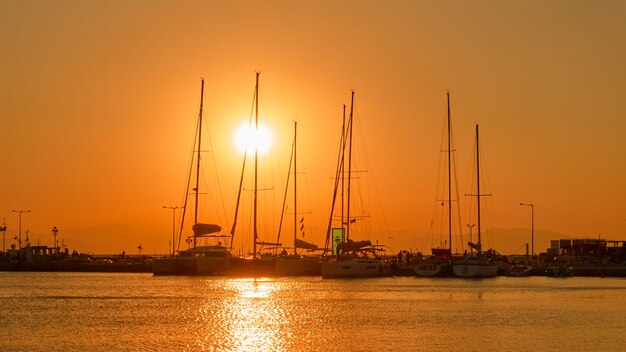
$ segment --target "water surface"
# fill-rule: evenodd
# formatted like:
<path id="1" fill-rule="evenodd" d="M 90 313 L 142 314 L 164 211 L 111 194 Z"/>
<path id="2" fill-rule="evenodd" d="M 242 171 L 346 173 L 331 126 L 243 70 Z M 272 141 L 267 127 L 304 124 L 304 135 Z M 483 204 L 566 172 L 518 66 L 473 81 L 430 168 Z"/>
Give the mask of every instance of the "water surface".
<path id="1" fill-rule="evenodd" d="M 350 351 L 431 351 L 435 350 L 480 351 L 485 349 L 493 351 L 565 350 L 574 351 L 606 350 L 615 351 L 626 350 L 626 278 L 502 278 L 480 280 L 403 277 L 372 279 L 328 280 L 305 278 L 234 279 L 215 277 L 155 277 L 149 274 L 71 273 L 36 273 L 0 272 L 0 351 Z"/>

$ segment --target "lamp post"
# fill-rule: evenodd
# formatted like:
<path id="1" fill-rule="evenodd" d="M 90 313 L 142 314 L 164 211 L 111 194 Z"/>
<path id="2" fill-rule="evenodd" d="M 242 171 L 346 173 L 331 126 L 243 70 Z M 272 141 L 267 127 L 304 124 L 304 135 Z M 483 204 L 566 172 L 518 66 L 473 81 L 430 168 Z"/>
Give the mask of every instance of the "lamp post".
<path id="1" fill-rule="evenodd" d="M 173 214 L 173 218 L 172 235 L 172 244 L 171 248 L 172 252 L 172 256 L 176 255 L 175 254 L 174 244 L 175 242 L 175 225 L 176 221 L 175 215 L 176 209 L 178 209 L 182 207 L 174 206 L 175 207 L 167 206 L 163 206 L 164 209 L 171 209 Z"/>
<path id="2" fill-rule="evenodd" d="M 19 214 L 19 220 L 18 245 L 18 250 L 20 250 L 22 241 L 21 240 L 21 223 L 22 213 L 29 213 L 32 211 L 30 210 L 13 210 L 11 211 Z"/>
<path id="3" fill-rule="evenodd" d="M 2 251 L 2 255 L 5 256 L 6 254 L 6 243 L 5 245 L 6 239 L 6 233 L 7 227 L 6 220 L 7 219 L 3 218 L 3 223 L 0 227 L 0 231 L 4 232 L 3 233 L 3 238 Z"/>
<path id="4" fill-rule="evenodd" d="M 57 239 L 57 235 L 59 230 L 58 230 L 56 226 L 54 226 L 52 230 L 53 238 L 54 238 L 53 247 L 57 249 L 57 254 L 58 254 Z"/>
<path id="5" fill-rule="evenodd" d="M 472 242 L 472 230 L 475 225 L 476 224 L 466 224 L 466 225 L 469 229 L 469 241 Z M 473 250 L 470 246 L 470 251 L 472 252 Z"/>
<path id="6" fill-rule="evenodd" d="M 531 256 L 534 256 L 534 204 L 532 203 L 520 203 L 521 206 L 530 206 L 531 208 Z"/>

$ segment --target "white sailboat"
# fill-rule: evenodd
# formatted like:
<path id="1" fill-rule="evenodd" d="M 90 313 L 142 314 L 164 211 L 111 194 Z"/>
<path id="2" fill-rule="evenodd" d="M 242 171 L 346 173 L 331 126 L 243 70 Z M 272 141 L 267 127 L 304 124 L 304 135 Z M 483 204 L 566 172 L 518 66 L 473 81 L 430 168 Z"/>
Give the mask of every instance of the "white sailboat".
<path id="1" fill-rule="evenodd" d="M 432 248 L 432 255 L 418 262 L 413 268 L 416 275 L 422 277 L 442 277 L 453 276 L 452 267 L 452 178 L 452 160 L 451 156 L 453 151 L 450 106 L 450 95 L 448 91 L 447 96 L 447 121 L 446 125 L 447 129 L 447 146 L 446 150 L 447 156 L 447 192 L 448 212 L 447 216 L 448 222 L 448 233 L 447 248 Z"/>
<path id="2" fill-rule="evenodd" d="M 201 95 L 196 138 L 197 144 L 195 172 L 196 172 L 194 219 L 192 228 L 193 234 L 190 239 L 191 247 L 185 250 L 181 250 L 174 255 L 168 257 L 156 258 L 152 264 L 154 275 L 219 275 L 226 274 L 230 268 L 231 253 L 226 246 L 222 246 L 221 241 L 216 245 L 198 245 L 197 238 L 208 237 L 230 237 L 230 236 L 216 234 L 221 231 L 221 227 L 216 224 L 207 224 L 198 222 L 198 212 L 201 147 L 203 107 L 204 80 L 201 81 Z M 181 235 L 183 226 L 185 214 L 187 207 L 187 196 L 186 196 L 181 223 Z M 190 170 L 190 181 L 192 170 Z M 189 194 L 188 189 L 185 195 Z M 176 245 L 172 242 L 172 246 Z"/>
<path id="3" fill-rule="evenodd" d="M 476 249 L 476 253 L 467 254 L 461 259 L 455 260 L 453 266 L 454 274 L 459 277 L 468 277 L 472 278 L 485 277 L 496 277 L 498 268 L 494 259 L 485 252 L 482 251 L 481 230 L 481 212 L 480 201 L 481 197 L 486 195 L 480 193 L 480 165 L 479 142 L 479 127 L 477 123 L 476 128 L 476 160 L 477 182 L 477 191 L 476 195 L 477 203 L 477 219 L 478 241 L 476 244 L 469 242 L 469 244 L 472 248 Z"/>
<path id="4" fill-rule="evenodd" d="M 259 250 L 262 246 L 279 247 L 283 244 L 270 242 L 260 241 L 258 231 L 258 210 L 257 206 L 258 200 L 258 163 L 259 145 L 254 146 L 254 178 L 253 201 L 253 229 L 252 233 L 253 241 L 253 249 L 249 256 L 243 257 L 236 257 L 231 260 L 231 268 L 234 275 L 247 277 L 270 276 L 275 274 L 274 265 L 275 257 L 262 255 Z M 254 101 L 253 105 L 255 113 L 254 128 L 258 136 L 259 130 L 259 116 L 258 112 L 259 108 L 259 78 L 260 72 L 256 71 L 256 80 L 254 94 Z M 237 221 L 240 199 L 243 183 L 246 161 L 247 149 L 244 158 L 239 190 L 236 204 L 235 215 L 231 235 L 234 237 Z"/>
<path id="5" fill-rule="evenodd" d="M 341 233 L 345 225 L 346 239 L 335 244 L 336 254 L 331 258 L 322 263 L 321 272 L 322 278 L 353 278 L 393 276 L 392 266 L 377 255 L 379 247 L 372 245 L 370 241 L 354 241 L 350 239 L 350 226 L 356 219 L 351 218 L 350 210 L 351 200 L 350 194 L 351 192 L 352 140 L 354 101 L 354 93 L 352 91 L 350 116 L 348 122 L 348 132 L 345 131 L 345 116 L 342 132 L 340 155 L 337 171 L 337 179 L 332 207 L 333 210 L 338 188 L 338 182 L 341 181 L 342 187 L 342 200 Z M 347 195 L 346 199 L 347 209 L 345 221 L 343 215 L 343 180 L 347 180 Z M 347 177 L 344 177 L 345 153 L 346 141 L 348 146 L 348 164 Z M 327 233 L 326 248 L 330 242 L 330 238 L 333 215 L 332 209 Z"/>
<path id="6" fill-rule="evenodd" d="M 319 276 L 321 273 L 321 260 L 320 256 L 306 255 L 297 252 L 299 248 L 311 251 L 319 249 L 317 245 L 305 241 L 301 239 L 297 238 L 298 230 L 297 193 L 297 122 L 294 121 L 294 137 L 289 172 L 293 163 L 293 209 L 293 225 L 293 254 L 284 253 L 275 259 L 275 274 L 281 276 Z M 280 237 L 282 226 L 282 215 L 281 218 L 277 243 L 280 242 Z M 286 187 L 285 198 L 286 199 L 288 186 Z M 287 180 L 287 186 L 289 183 L 289 174 Z M 284 215 L 284 202 L 283 203 L 283 210 L 282 214 Z"/>

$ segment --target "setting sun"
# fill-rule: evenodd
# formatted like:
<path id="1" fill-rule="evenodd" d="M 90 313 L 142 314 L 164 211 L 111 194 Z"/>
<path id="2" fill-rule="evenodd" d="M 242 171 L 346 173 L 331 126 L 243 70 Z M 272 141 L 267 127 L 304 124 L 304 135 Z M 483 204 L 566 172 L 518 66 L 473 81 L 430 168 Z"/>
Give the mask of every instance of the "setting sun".
<path id="1" fill-rule="evenodd" d="M 268 150 L 271 143 L 271 135 L 268 128 L 264 125 L 260 124 L 257 131 L 255 128 L 249 125 L 243 125 L 238 131 L 235 138 L 235 141 L 239 150 L 242 152 L 246 152 L 248 150 L 253 150 L 257 147 L 260 152 L 264 152 Z"/>

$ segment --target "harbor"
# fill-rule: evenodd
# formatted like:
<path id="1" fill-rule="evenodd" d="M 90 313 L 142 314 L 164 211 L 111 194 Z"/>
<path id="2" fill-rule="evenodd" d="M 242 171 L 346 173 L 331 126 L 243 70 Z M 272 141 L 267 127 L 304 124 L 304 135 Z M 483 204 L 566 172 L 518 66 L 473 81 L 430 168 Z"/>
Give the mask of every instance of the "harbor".
<path id="1" fill-rule="evenodd" d="M 281 277 L 294 277 L 298 276 L 321 277 L 322 262 L 334 259 L 325 259 L 319 255 L 306 255 L 294 256 L 289 254 L 275 255 L 269 253 L 262 256 L 262 260 L 257 261 L 232 255 L 225 247 L 213 246 L 184 251 L 175 256 L 132 254 L 103 255 L 61 251 L 45 246 L 26 246 L 19 251 L 10 250 L 0 256 L 0 271 L 53 272 L 87 272 L 152 273 L 156 275 L 201 276 L 214 276 L 246 278 Z M 537 256 L 523 255 L 501 255 L 494 251 L 491 259 L 498 268 L 496 276 L 523 277 L 529 276 L 568 277 L 576 276 L 585 277 L 626 277 L 626 240 L 618 241 L 586 239 L 562 239 L 551 241 L 551 247 Z M 354 277 L 414 276 L 419 277 L 456 277 L 451 271 L 441 275 L 423 274 L 424 266 L 433 267 L 442 263 L 453 262 L 463 259 L 462 255 L 453 255 L 450 259 L 439 251 L 440 258 L 435 265 L 431 256 L 402 250 L 396 255 L 386 255 L 374 256 L 377 260 L 364 265 L 372 267 L 374 274 L 355 275 Z M 352 252 L 351 258 L 359 258 L 364 255 L 360 249 Z M 381 263 L 385 263 L 388 268 L 382 271 Z M 154 268 L 155 261 L 162 266 Z"/>
<path id="2" fill-rule="evenodd" d="M 125 253 L 116 255 L 107 254 L 79 253 L 75 251 L 69 254 L 69 250 L 61 251 L 59 247 L 49 247 L 42 245 L 28 245 L 18 249 L 13 249 L 0 253 L 0 271 L 51 272 L 100 272 L 123 273 L 152 273 L 152 257 L 143 255 L 126 255 Z"/>
<path id="3" fill-rule="evenodd" d="M 0 9 L 0 352 L 116 351 L 211 352 L 447 352 L 626 351 L 626 0 L 585 1 L 281 0 L 149 1 L 3 0 Z"/>
<path id="4" fill-rule="evenodd" d="M 219 180 L 220 169 L 217 165 L 214 153 L 208 153 L 206 143 L 211 141 L 204 109 L 205 80 L 201 79 L 198 109 L 190 161 L 188 165 L 182 205 L 161 207 L 172 211 L 172 231 L 167 254 L 142 254 L 143 246 L 139 245 L 137 254 L 101 254 L 70 252 L 66 243 L 57 241 L 58 227 L 52 227 L 53 246 L 30 243 L 28 228 L 22 242 L 22 215 L 33 215 L 30 209 L 10 210 L 18 215 L 17 232 L 8 250 L 6 246 L 6 217 L 0 227 L 3 234 L 3 246 L 0 259 L 0 271 L 18 271 L 151 273 L 156 276 L 206 276 L 248 278 L 309 276 L 331 279 L 378 278 L 382 277 L 481 278 L 542 276 L 551 277 L 626 277 L 626 241 L 584 238 L 551 240 L 546 252 L 535 252 L 535 204 L 520 202 L 520 206 L 531 208 L 531 244 L 525 243 L 527 253 L 514 255 L 500 253 L 497 249 L 498 240 L 487 222 L 490 212 L 492 193 L 486 179 L 485 160 L 479 123 L 474 124 L 469 182 L 465 205 L 466 215 L 461 216 L 455 145 L 452 124 L 451 93 L 446 91 L 446 112 L 439 156 L 439 173 L 430 230 L 430 243 L 439 243 L 428 250 L 422 238 L 422 248 L 400 249 L 397 253 L 384 239 L 394 241 L 393 233 L 387 228 L 379 194 L 374 201 L 364 198 L 364 190 L 377 192 L 365 154 L 367 145 L 363 137 L 355 139 L 355 130 L 363 128 L 356 112 L 362 102 L 357 100 L 355 90 L 350 91 L 349 104 L 343 104 L 336 157 L 324 159 L 335 162 L 331 191 L 324 197 L 331 200 L 324 227 L 314 223 L 314 237 L 305 237 L 305 218 L 312 210 L 301 210 L 302 197 L 298 195 L 299 165 L 298 122 L 293 120 L 293 137 L 280 211 L 275 199 L 269 204 L 267 193 L 274 193 L 274 187 L 265 188 L 258 180 L 272 184 L 275 178 L 271 159 L 280 153 L 268 153 L 271 138 L 259 114 L 260 71 L 256 71 L 249 120 L 237 137 L 243 156 L 237 190 L 229 196 L 235 199 L 232 220 L 228 216 Z M 372 232 L 372 224 L 382 220 L 377 229 Z M 263 179 L 263 168 L 272 176 Z M 375 216 L 366 206 L 378 209 Z"/>

